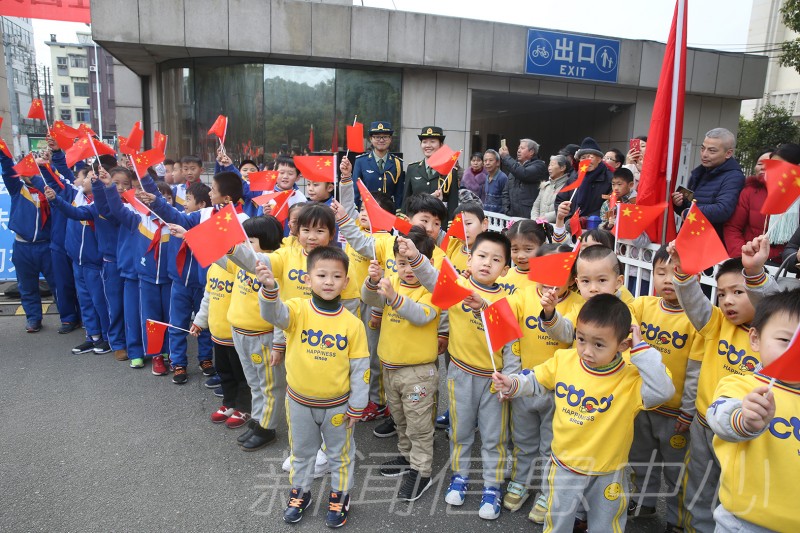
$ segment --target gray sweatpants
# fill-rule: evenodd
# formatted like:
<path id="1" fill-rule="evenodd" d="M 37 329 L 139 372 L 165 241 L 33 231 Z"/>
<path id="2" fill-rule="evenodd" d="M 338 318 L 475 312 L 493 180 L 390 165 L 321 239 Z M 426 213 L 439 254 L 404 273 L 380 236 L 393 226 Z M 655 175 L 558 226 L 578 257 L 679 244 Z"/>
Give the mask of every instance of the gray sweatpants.
<path id="1" fill-rule="evenodd" d="M 662 471 L 666 485 L 667 523 L 674 525 L 679 525 L 679 490 L 684 473 L 684 462 L 690 437 L 688 433 L 680 434 L 675 432 L 676 419 L 653 411 L 642 411 L 637 416 L 634 423 L 634 438 L 628 459 L 633 469 L 635 488 L 632 488 L 631 500 L 642 506 L 656 507 L 658 497 L 662 495 L 661 490 L 661 481 Z"/>
<path id="2" fill-rule="evenodd" d="M 331 408 L 312 408 L 299 403 L 288 396 L 285 400 L 291 452 L 291 467 L 289 479 L 292 487 L 300 487 L 303 493 L 310 490 L 313 478 L 316 457 L 324 438 L 326 454 L 331 471 L 331 486 L 333 491 L 349 492 L 353 483 L 355 448 L 352 429 L 347 428 L 347 403 Z"/>
<path id="3" fill-rule="evenodd" d="M 470 374 L 462 370 L 455 364 L 449 364 L 447 384 L 449 397 L 450 419 L 450 443 L 451 467 L 453 472 L 467 479 L 470 472 L 471 450 L 474 440 L 474 431 L 476 420 L 481 436 L 481 457 L 484 486 L 499 489 L 505 480 L 505 474 L 507 451 L 507 430 L 509 423 L 509 402 L 500 402 L 493 390 L 491 379 Z"/>
<path id="4" fill-rule="evenodd" d="M 714 435 L 712 429 L 703 426 L 696 417 L 690 427 L 690 437 L 689 450 L 685 458 L 686 470 L 684 477 L 684 496 L 683 503 L 686 511 L 683 526 L 686 533 L 710 533 L 714 531 L 715 525 L 713 512 L 718 503 L 718 491 L 721 469 L 713 450 L 712 442 Z"/>
<path id="5" fill-rule="evenodd" d="M 719 504 L 712 515 L 716 523 L 715 533 L 773 533 L 773 530 L 765 528 L 739 518 L 734 515 L 727 510 L 720 504 Z"/>
<path id="6" fill-rule="evenodd" d="M 273 367 L 269 365 L 273 336 L 272 332 L 259 335 L 249 336 L 233 331 L 233 342 L 242 365 L 244 375 L 251 390 L 252 402 L 252 419 L 257 421 L 262 428 L 274 430 L 277 426 L 277 413 L 283 402 L 286 391 L 286 384 L 285 367 L 283 363 Z"/>
<path id="7" fill-rule="evenodd" d="M 511 476 L 513 481 L 534 489 L 540 488 L 544 497 L 548 497 L 547 475 L 549 467 L 553 434 L 552 423 L 555 406 L 554 401 L 554 395 L 552 393 L 541 396 L 529 396 L 514 398 L 511 402 L 511 431 L 513 446 L 513 458 Z M 534 470 L 534 462 L 538 463 Z"/>
<path id="8" fill-rule="evenodd" d="M 361 302 L 360 309 L 362 322 L 364 323 L 370 356 L 369 400 L 379 405 L 385 405 L 387 402 L 382 379 L 382 366 L 378 355 L 377 348 L 380 335 L 380 327 L 374 329 L 369 326 L 371 315 L 372 307 Z"/>
<path id="9" fill-rule="evenodd" d="M 604 475 L 584 475 L 573 472 L 551 461 L 548 479 L 549 486 L 548 511 L 545 518 L 544 533 L 572 533 L 577 511 L 585 509 L 590 530 L 611 533 L 622 533 L 625 529 L 627 517 L 627 477 L 624 469 Z"/>

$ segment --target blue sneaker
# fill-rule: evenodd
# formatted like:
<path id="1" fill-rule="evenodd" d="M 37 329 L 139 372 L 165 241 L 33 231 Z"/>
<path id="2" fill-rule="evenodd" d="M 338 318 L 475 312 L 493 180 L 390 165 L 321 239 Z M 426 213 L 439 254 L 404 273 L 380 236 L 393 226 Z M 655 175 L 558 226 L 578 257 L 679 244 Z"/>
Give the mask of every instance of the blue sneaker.
<path id="1" fill-rule="evenodd" d="M 501 506 L 501 493 L 499 489 L 492 487 L 484 487 L 482 498 L 479 510 L 479 516 L 484 519 L 491 520 L 495 520 L 500 516 Z"/>
<path id="2" fill-rule="evenodd" d="M 450 425 L 449 408 L 445 413 L 435 418 L 435 425 L 436 429 L 448 429 Z"/>
<path id="3" fill-rule="evenodd" d="M 214 389 L 220 386 L 221 384 L 221 379 L 218 375 L 214 375 L 205 381 L 204 385 L 205 387 L 210 389 Z"/>
<path id="4" fill-rule="evenodd" d="M 221 398 L 224 397 L 223 391 L 222 387 L 218 387 L 214 389 L 213 394 L 216 396 Z"/>
<path id="5" fill-rule="evenodd" d="M 329 499 L 329 509 L 326 518 L 326 526 L 333 528 L 337 528 L 345 525 L 349 511 L 350 505 L 350 496 L 340 491 L 331 491 Z"/>
<path id="6" fill-rule="evenodd" d="M 287 507 L 284 512 L 283 518 L 288 523 L 297 523 L 302 519 L 304 510 L 308 507 L 312 500 L 310 491 L 301 494 L 301 489 L 297 488 L 293 488 L 290 493 L 289 501 Z"/>
<path id="7" fill-rule="evenodd" d="M 463 505 L 468 487 L 468 479 L 463 478 L 460 474 L 454 474 L 451 479 L 445 498 L 446 503 L 450 505 L 459 506 Z"/>

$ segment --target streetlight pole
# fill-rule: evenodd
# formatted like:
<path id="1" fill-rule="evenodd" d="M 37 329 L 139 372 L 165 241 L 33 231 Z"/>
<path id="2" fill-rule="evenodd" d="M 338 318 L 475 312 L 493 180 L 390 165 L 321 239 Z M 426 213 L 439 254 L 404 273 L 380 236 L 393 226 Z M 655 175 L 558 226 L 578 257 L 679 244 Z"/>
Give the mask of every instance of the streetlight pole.
<path id="1" fill-rule="evenodd" d="M 98 118 L 98 122 L 99 134 L 101 141 L 103 138 L 102 109 L 101 95 L 100 72 L 100 67 L 98 59 L 98 45 L 94 43 L 95 70 L 96 92 L 97 98 Z"/>

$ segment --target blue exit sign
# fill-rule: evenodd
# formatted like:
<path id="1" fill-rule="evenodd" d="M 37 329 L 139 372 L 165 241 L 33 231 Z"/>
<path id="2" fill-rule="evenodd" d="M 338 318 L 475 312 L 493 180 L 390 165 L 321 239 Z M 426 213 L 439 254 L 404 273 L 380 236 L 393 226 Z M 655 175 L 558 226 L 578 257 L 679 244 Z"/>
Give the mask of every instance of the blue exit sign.
<path id="1" fill-rule="evenodd" d="M 528 29 L 525 73 L 538 75 L 617 83 L 618 63 L 620 55 L 620 42 L 617 40 L 533 29 Z"/>

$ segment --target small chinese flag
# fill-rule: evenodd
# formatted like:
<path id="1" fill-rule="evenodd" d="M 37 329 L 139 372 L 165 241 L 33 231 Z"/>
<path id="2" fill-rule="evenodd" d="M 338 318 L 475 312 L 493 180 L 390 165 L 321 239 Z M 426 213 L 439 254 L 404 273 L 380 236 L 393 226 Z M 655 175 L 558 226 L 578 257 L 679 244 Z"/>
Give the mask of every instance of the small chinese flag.
<path id="1" fill-rule="evenodd" d="M 44 165 L 44 167 L 49 174 L 58 185 L 63 191 L 65 189 L 65 185 L 62 180 L 58 172 L 54 171 L 49 163 Z"/>
<path id="2" fill-rule="evenodd" d="M 780 214 L 786 212 L 789 208 L 800 195 L 800 166 L 783 161 L 769 159 L 764 161 L 766 179 L 767 197 L 762 206 L 761 214 Z"/>
<path id="3" fill-rule="evenodd" d="M 459 303 L 472 294 L 471 290 L 458 284 L 459 275 L 448 258 L 444 258 L 432 296 L 431 302 L 442 310 L 445 310 Z"/>
<path id="4" fill-rule="evenodd" d="M 33 99 L 27 117 L 29 119 L 33 119 L 46 120 L 45 112 L 42 100 L 40 99 Z"/>
<path id="5" fill-rule="evenodd" d="M 233 247 L 246 241 L 247 237 L 232 203 L 227 205 L 209 217 L 209 219 L 187 231 L 184 238 L 198 262 L 204 269 L 225 255 Z"/>
<path id="6" fill-rule="evenodd" d="M 694 275 L 729 258 L 728 254 L 715 229 L 700 210 L 694 201 L 674 242 L 677 251 L 680 257 L 681 269 L 685 274 Z"/>
<path id="7" fill-rule="evenodd" d="M 120 136 L 120 151 L 124 154 L 133 155 L 139 152 L 143 140 L 144 132 L 141 127 L 141 123 L 137 121 L 134 125 L 128 137 L 126 138 Z M 123 144 L 123 138 L 125 141 Z"/>
<path id="8" fill-rule="evenodd" d="M 609 211 L 613 210 L 618 204 L 618 199 L 617 194 L 616 192 L 612 192 L 609 198 Z"/>
<path id="9" fill-rule="evenodd" d="M 146 216 L 150 216 L 150 209 L 144 204 L 135 196 L 136 190 L 134 189 L 130 189 L 122 193 L 123 199 L 129 204 L 138 212 Z"/>
<path id="10" fill-rule="evenodd" d="M 580 241 L 575 249 L 571 252 L 558 253 L 529 259 L 529 267 L 528 278 L 533 281 L 551 287 L 562 287 L 568 282 L 572 269 L 580 250 Z"/>
<path id="11" fill-rule="evenodd" d="M 95 137 L 99 136 L 86 124 L 82 123 L 79 126 L 77 130 L 79 134 L 78 136 L 82 137 L 86 137 L 88 135 Z"/>
<path id="12" fill-rule="evenodd" d="M 570 219 L 570 233 L 577 238 L 580 238 L 583 232 L 580 220 L 580 208 L 576 208 L 575 212 Z"/>
<path id="13" fill-rule="evenodd" d="M 522 333 L 517 319 L 506 298 L 503 298 L 491 304 L 482 312 L 488 340 L 490 352 L 494 353 L 503 348 L 503 346 L 512 341 L 522 337 Z"/>
<path id="14" fill-rule="evenodd" d="M 278 171 L 274 170 L 266 170 L 264 171 L 250 172 L 248 176 L 251 191 L 273 191 L 278 177 Z"/>
<path id="15" fill-rule="evenodd" d="M 39 169 L 32 154 L 28 153 L 20 162 L 12 167 L 19 176 L 34 176 L 40 173 Z"/>
<path id="16" fill-rule="evenodd" d="M 156 354 L 161 353 L 163 346 L 166 331 L 169 326 L 169 324 L 149 319 L 146 320 L 146 330 L 147 354 Z"/>
<path id="17" fill-rule="evenodd" d="M 412 224 L 406 219 L 398 216 L 395 217 L 394 228 L 399 232 L 404 235 L 408 235 L 412 228 Z"/>
<path id="18" fill-rule="evenodd" d="M 562 188 L 559 192 L 561 193 L 570 191 L 578 188 L 582 183 L 584 179 L 589 166 L 590 166 L 590 160 L 584 160 L 579 162 L 579 170 L 577 178 L 573 183 L 569 184 Z"/>
<path id="19" fill-rule="evenodd" d="M 441 243 L 441 248 L 446 251 L 449 245 L 449 241 L 451 237 L 458 239 L 465 243 L 466 243 L 466 235 L 463 220 L 463 214 L 459 213 L 453 219 Z"/>
<path id="20" fill-rule="evenodd" d="M 317 182 L 321 182 L 334 183 L 336 170 L 334 164 L 334 156 L 294 156 L 294 162 L 297 168 L 305 179 Z"/>
<path id="21" fill-rule="evenodd" d="M 224 146 L 226 136 L 228 119 L 223 115 L 219 115 L 216 120 L 212 126 L 208 131 L 208 135 L 216 134 L 220 141 Z"/>
<path id="22" fill-rule="evenodd" d="M 364 152 L 364 124 L 356 122 L 355 125 L 346 125 L 346 135 L 347 149 L 352 152 L 359 153 Z"/>
<path id="23" fill-rule="evenodd" d="M 461 154 L 461 151 L 455 152 L 446 144 L 442 146 L 428 158 L 427 163 L 430 167 L 437 171 L 441 176 L 448 176 L 455 166 Z"/>
<path id="24" fill-rule="evenodd" d="M 800 382 L 800 327 L 794 334 L 789 344 L 784 352 L 776 359 L 761 370 L 760 374 L 785 382 Z"/>
<path id="25" fill-rule="evenodd" d="M 75 140 L 81 133 L 76 129 L 66 125 L 64 122 L 59 120 L 54 122 L 49 134 L 56 142 L 61 150 L 67 150 L 73 146 Z"/>
<path id="26" fill-rule="evenodd" d="M 274 201 L 274 204 L 270 213 L 273 216 L 283 223 L 288 216 L 288 202 L 295 192 L 292 190 L 288 190 L 286 191 L 281 191 L 254 197 L 251 201 L 257 205 L 264 206 Z"/>
<path id="27" fill-rule="evenodd" d="M 367 215 L 370 222 L 370 229 L 372 233 L 380 231 L 390 231 L 395 227 L 397 216 L 382 209 L 374 199 L 371 193 L 359 178 L 357 185 L 362 198 L 363 205 L 367 211 Z"/>
<path id="28" fill-rule="evenodd" d="M 91 157 L 93 153 L 88 137 L 84 136 L 76 141 L 65 153 L 67 165 L 71 167 L 75 165 L 78 161 Z"/>
<path id="29" fill-rule="evenodd" d="M 314 150 L 314 132 L 313 125 L 310 126 L 309 139 L 308 146 L 309 152 L 313 152 Z"/>
<path id="30" fill-rule="evenodd" d="M 167 152 L 166 151 L 168 136 L 156 130 L 154 133 L 153 144 L 153 149 L 157 149 L 163 153 Z"/>
<path id="31" fill-rule="evenodd" d="M 132 158 L 133 163 L 139 176 L 142 176 L 146 174 L 148 168 L 163 162 L 165 158 L 165 156 L 163 152 L 154 148 L 141 153 L 136 153 Z"/>
<path id="32" fill-rule="evenodd" d="M 616 239 L 636 239 L 655 221 L 662 217 L 667 206 L 666 201 L 656 205 L 650 206 L 622 203 L 617 205 L 617 209 L 615 225 L 615 230 Z"/>
<path id="33" fill-rule="evenodd" d="M 0 139 L 0 151 L 2 151 L 5 156 L 11 159 L 12 155 L 5 141 L 1 138 Z"/>

